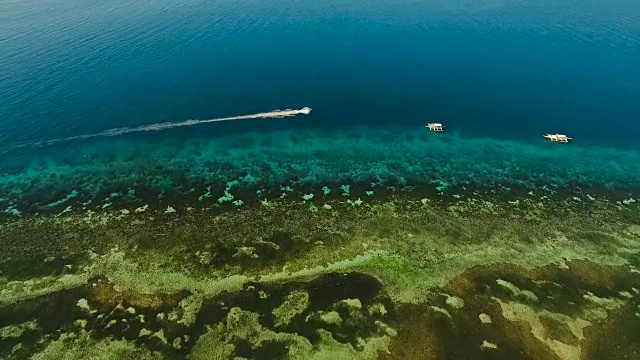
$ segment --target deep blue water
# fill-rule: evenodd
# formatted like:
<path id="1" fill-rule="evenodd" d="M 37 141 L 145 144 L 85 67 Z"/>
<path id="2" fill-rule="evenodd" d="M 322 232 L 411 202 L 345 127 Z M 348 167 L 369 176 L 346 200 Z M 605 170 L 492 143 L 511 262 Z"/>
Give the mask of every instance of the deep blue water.
<path id="1" fill-rule="evenodd" d="M 71 0 L 8 0 L 0 3 L 0 148 L 12 147 L 16 143 L 93 133 L 117 127 L 190 119 L 240 115 L 286 108 L 314 107 L 313 116 L 302 120 L 213 125 L 147 136 L 214 136 L 226 132 L 241 132 L 248 128 L 337 127 L 353 124 L 379 125 L 394 124 L 422 126 L 426 121 L 439 120 L 465 135 L 539 140 L 543 132 L 566 132 L 585 143 L 636 146 L 640 128 L 640 1 L 569 0 L 403 1 L 326 0 L 296 1 L 215 1 L 157 0 L 138 2 Z"/>

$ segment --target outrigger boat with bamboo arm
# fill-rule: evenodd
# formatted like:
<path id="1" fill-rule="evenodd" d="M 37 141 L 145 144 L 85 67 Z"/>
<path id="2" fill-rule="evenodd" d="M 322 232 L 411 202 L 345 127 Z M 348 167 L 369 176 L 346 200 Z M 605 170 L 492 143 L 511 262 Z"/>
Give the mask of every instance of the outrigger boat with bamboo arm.
<path id="1" fill-rule="evenodd" d="M 555 142 L 568 143 L 572 138 L 565 136 L 567 135 L 559 134 L 547 134 L 543 136 L 548 139 L 552 142 Z"/>
<path id="2" fill-rule="evenodd" d="M 442 132 L 444 127 L 441 123 L 428 123 L 425 127 L 432 131 Z"/>

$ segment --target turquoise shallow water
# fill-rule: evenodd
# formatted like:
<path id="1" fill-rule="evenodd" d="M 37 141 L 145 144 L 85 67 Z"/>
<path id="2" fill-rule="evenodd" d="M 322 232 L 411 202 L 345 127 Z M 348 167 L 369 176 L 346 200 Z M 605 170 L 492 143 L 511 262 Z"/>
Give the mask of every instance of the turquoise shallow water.
<path id="1" fill-rule="evenodd" d="M 77 209 L 108 204 L 117 197 L 134 192 L 155 204 L 157 198 L 170 197 L 169 202 L 184 202 L 176 197 L 224 202 L 223 198 L 229 193 L 236 197 L 230 200 L 254 201 L 256 192 L 271 191 L 270 198 L 295 189 L 294 200 L 306 193 L 322 194 L 326 185 L 335 193 L 341 193 L 340 185 L 349 185 L 361 188 L 357 196 L 380 185 L 411 189 L 415 185 L 427 186 L 437 192 L 453 195 L 478 187 L 500 189 L 508 188 L 557 190 L 578 188 L 584 198 L 599 197 L 600 190 L 615 190 L 625 193 L 619 200 L 636 198 L 640 182 L 640 154 L 636 151 L 603 147 L 546 143 L 541 140 L 537 144 L 487 138 L 465 138 L 453 132 L 435 133 L 407 126 L 388 128 L 362 126 L 330 130 L 304 129 L 272 131 L 246 131 L 242 134 L 184 139 L 139 139 L 132 141 L 128 136 L 94 139 L 72 146 L 67 143 L 51 145 L 54 155 L 37 157 L 27 166 L 17 165 L 4 175 L 2 186 L 4 196 L 1 203 L 5 212 L 54 210 L 59 211 L 70 205 Z"/>
<path id="2" fill-rule="evenodd" d="M 534 183 L 542 179 L 557 185 L 575 182 L 608 187 L 636 187 L 640 74 L 640 4 L 627 2 L 519 1 L 454 2 L 299 2 L 155 1 L 138 4 L 44 1 L 9 1 L 0 6 L 0 42 L 7 55 L 0 60 L 0 136 L 3 207 L 19 205 L 28 198 L 46 202 L 72 190 L 93 193 L 150 185 L 157 177 L 172 179 L 167 184 L 177 188 L 231 181 L 249 175 L 259 183 L 281 183 L 289 178 L 323 182 L 384 178 L 453 183 L 461 181 Z M 52 146 L 15 148 L 19 144 L 95 133 L 118 127 L 130 127 L 162 122 L 230 116 L 305 106 L 313 106 L 312 116 L 210 125 L 62 143 Z M 565 132 L 577 139 L 566 148 L 543 143 L 543 132 Z M 423 132 L 425 121 L 445 121 L 448 131 L 444 140 Z"/>

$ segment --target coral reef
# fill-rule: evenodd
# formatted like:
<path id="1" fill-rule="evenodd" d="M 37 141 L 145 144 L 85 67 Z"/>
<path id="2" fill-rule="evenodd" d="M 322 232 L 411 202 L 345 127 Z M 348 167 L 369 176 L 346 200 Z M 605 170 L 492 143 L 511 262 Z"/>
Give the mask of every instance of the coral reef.
<path id="1" fill-rule="evenodd" d="M 547 187 L 554 189 L 575 186 L 601 187 L 609 189 L 638 188 L 640 184 L 638 166 L 640 159 L 637 151 L 576 145 L 556 146 L 543 142 L 536 144 L 505 140 L 463 138 L 451 133 L 444 137 L 433 137 L 427 132 L 417 135 L 414 128 L 399 127 L 359 128 L 319 131 L 306 130 L 251 133 L 175 141 L 167 137 L 131 140 L 113 138 L 94 143 L 65 144 L 64 154 L 76 153 L 75 159 L 60 155 L 53 149 L 46 154 L 37 151 L 24 159 L 26 164 L 10 168 L 10 159 L 4 162 L 3 177 L 0 181 L 0 213 L 5 216 L 18 216 L 26 213 L 76 211 L 116 205 L 121 202 L 132 204 L 143 202 L 153 206 L 160 201 L 172 200 L 164 208 L 203 201 L 211 205 L 240 206 L 267 189 L 278 196 L 288 196 L 311 200 L 334 194 L 365 199 L 375 192 L 374 187 L 355 192 L 350 184 L 364 182 L 392 184 L 398 188 L 420 184 L 427 186 L 435 192 L 445 192 L 453 187 L 506 184 L 535 188 Z"/>
<path id="2" fill-rule="evenodd" d="M 541 191 L 529 193 L 487 190 L 420 198 L 418 191 L 378 192 L 355 206 L 350 199 L 367 186 L 351 183 L 349 196 L 303 198 L 275 198 L 221 211 L 199 207 L 189 211 L 166 212 L 166 205 L 150 207 L 138 212 L 108 207 L 99 211 L 69 212 L 58 215 L 29 215 L 4 221 L 0 226 L 0 343 L 2 358 L 77 358 L 84 354 L 100 358 L 208 358 L 461 359 L 596 359 L 606 354 L 611 359 L 622 359 L 640 352 L 638 338 L 631 335 L 637 327 L 640 284 L 640 223 L 638 204 L 612 201 L 613 194 L 599 194 Z"/>

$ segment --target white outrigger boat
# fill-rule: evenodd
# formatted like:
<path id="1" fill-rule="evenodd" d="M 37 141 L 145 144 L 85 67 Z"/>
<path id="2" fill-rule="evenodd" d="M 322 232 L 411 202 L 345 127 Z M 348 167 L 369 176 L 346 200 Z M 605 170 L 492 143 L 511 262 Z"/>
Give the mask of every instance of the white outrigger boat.
<path id="1" fill-rule="evenodd" d="M 552 142 L 555 142 L 568 143 L 572 138 L 565 136 L 567 135 L 559 134 L 547 134 L 543 136 L 548 139 Z"/>
<path id="2" fill-rule="evenodd" d="M 428 128 L 431 131 L 435 131 L 442 132 L 444 126 L 440 123 L 428 123 L 427 126 L 424 127 Z"/>

